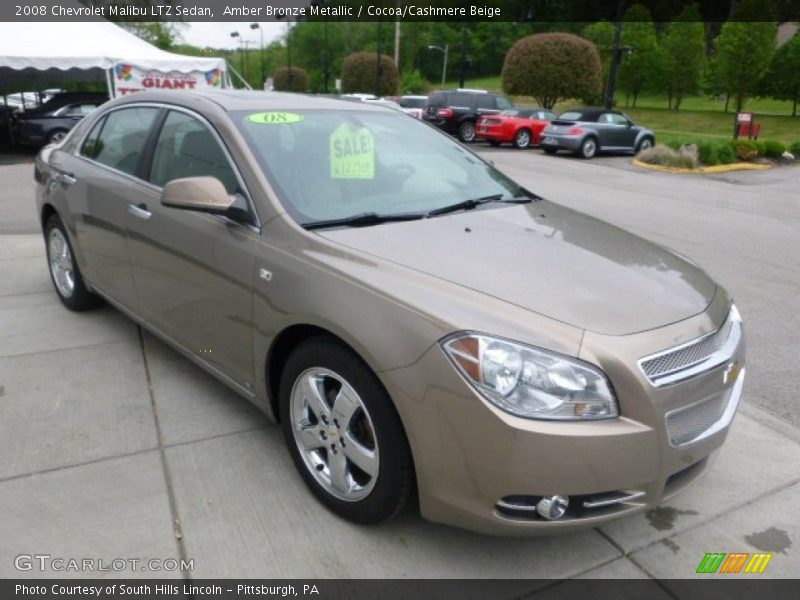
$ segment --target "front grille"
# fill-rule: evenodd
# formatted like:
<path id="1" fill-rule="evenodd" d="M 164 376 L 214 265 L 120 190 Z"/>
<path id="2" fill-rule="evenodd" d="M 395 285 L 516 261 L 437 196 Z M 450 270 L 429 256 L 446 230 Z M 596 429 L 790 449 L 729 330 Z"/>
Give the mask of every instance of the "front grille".
<path id="1" fill-rule="evenodd" d="M 693 405 L 669 413 L 666 418 L 667 433 L 672 447 L 678 447 L 690 443 L 699 437 L 722 419 L 729 401 L 729 393 L 725 391 Z"/>
<path id="2" fill-rule="evenodd" d="M 709 359 L 722 348 L 728 340 L 732 330 L 734 321 L 730 314 L 724 324 L 716 331 L 687 344 L 674 349 L 663 352 L 641 360 L 640 365 L 645 374 L 654 384 L 660 379 L 675 373 L 686 370 Z"/>

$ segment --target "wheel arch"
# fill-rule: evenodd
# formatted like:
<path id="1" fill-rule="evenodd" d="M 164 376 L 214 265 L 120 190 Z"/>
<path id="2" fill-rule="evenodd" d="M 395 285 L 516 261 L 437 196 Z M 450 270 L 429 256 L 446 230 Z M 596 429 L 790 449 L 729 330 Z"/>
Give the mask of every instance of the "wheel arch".
<path id="1" fill-rule="evenodd" d="M 332 331 L 321 326 L 308 323 L 296 323 L 285 328 L 277 334 L 268 348 L 264 367 L 265 385 L 268 405 L 276 422 L 280 422 L 279 403 L 280 376 L 289 356 L 293 350 L 303 343 L 311 339 L 319 337 L 325 337 L 343 345 L 357 356 L 374 372 L 374 368 L 364 356 L 351 344 Z"/>

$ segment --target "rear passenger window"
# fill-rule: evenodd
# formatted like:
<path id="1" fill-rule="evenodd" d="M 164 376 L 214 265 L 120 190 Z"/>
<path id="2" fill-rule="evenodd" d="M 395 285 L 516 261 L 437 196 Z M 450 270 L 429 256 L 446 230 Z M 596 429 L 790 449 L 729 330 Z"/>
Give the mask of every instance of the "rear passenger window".
<path id="1" fill-rule="evenodd" d="M 136 170 L 151 127 L 159 110 L 153 107 L 137 107 L 117 110 L 109 114 L 97 124 L 86 140 L 81 151 L 83 155 L 100 163 L 132 175 L 136 175 Z"/>
<path id="2" fill-rule="evenodd" d="M 497 106 L 495 102 L 495 98 L 492 96 L 484 95 L 480 95 L 477 99 L 477 109 L 496 109 Z"/>
<path id="3" fill-rule="evenodd" d="M 198 176 L 212 176 L 221 181 L 230 195 L 239 191 L 238 180 L 222 147 L 207 126 L 196 119 L 181 112 L 171 111 L 164 122 L 154 151 L 150 177 L 152 183 L 162 187 L 174 179 Z"/>

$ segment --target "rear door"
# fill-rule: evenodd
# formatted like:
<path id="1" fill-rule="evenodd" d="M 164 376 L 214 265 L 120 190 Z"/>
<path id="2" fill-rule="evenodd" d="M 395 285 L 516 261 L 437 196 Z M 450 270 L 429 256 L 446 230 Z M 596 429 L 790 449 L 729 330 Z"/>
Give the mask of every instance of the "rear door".
<path id="1" fill-rule="evenodd" d="M 63 155 L 58 166 L 58 177 L 69 212 L 73 220 L 80 266 L 88 280 L 102 292 L 126 308 L 136 310 L 136 300 L 126 239 L 126 214 L 134 191 L 141 183 L 138 174 L 146 142 L 160 109 L 149 106 L 119 108 L 102 117 L 93 127 L 79 149 L 77 155 Z"/>
<path id="2" fill-rule="evenodd" d="M 140 314 L 165 336 L 205 362 L 246 391 L 250 391 L 253 379 L 252 340 L 252 300 L 255 254 L 261 239 L 250 207 L 251 220 L 235 221 L 223 216 L 165 207 L 160 202 L 162 187 L 174 179 L 197 176 L 213 176 L 220 180 L 230 194 L 248 195 L 243 182 L 219 136 L 206 120 L 193 113 L 170 109 L 154 139 L 147 176 L 148 183 L 133 201 L 127 223 L 135 284 L 138 295 Z"/>

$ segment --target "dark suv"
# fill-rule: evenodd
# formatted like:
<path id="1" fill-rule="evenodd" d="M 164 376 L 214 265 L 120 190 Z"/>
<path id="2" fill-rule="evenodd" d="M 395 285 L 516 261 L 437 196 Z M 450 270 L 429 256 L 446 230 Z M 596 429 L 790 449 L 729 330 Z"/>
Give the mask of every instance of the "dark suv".
<path id="1" fill-rule="evenodd" d="M 475 138 L 475 123 L 479 116 L 486 114 L 496 114 L 502 111 L 513 107 L 512 102 L 506 97 L 477 90 L 458 89 L 437 91 L 430 94 L 425 105 L 423 119 L 451 134 L 457 135 L 462 142 L 472 142 Z"/>

